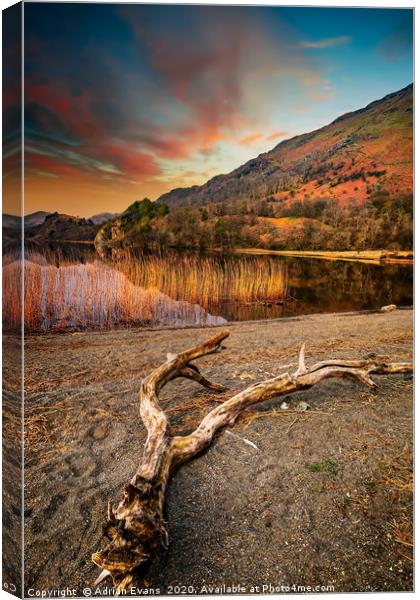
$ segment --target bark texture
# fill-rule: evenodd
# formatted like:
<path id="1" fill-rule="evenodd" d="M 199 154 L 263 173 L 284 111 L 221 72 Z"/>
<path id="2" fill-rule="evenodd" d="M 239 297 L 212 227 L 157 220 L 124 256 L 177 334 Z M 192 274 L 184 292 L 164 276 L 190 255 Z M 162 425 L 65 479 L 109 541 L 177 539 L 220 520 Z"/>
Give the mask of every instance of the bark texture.
<path id="1" fill-rule="evenodd" d="M 125 488 L 123 498 L 115 509 L 109 502 L 107 519 L 104 525 L 104 535 L 108 540 L 107 546 L 92 555 L 92 560 L 102 571 L 95 584 L 110 576 L 118 591 L 126 590 L 131 584 L 135 573 L 141 573 L 160 550 L 168 547 L 168 537 L 163 518 L 165 495 L 167 484 L 173 470 L 184 462 L 189 460 L 210 445 L 216 433 L 225 426 L 232 426 L 243 411 L 252 405 L 301 390 L 307 389 L 328 378 L 348 378 L 357 380 L 370 387 L 376 386 L 371 375 L 413 372 L 412 363 L 386 363 L 373 360 L 328 360 L 319 362 L 310 367 L 305 366 L 304 345 L 300 351 L 298 369 L 291 374 L 287 372 L 276 377 L 250 386 L 211 410 L 191 434 L 184 436 L 172 435 L 167 417 L 159 403 L 159 391 L 170 381 L 180 377 L 188 378 L 214 391 L 221 391 L 225 388 L 206 379 L 192 362 L 201 357 L 219 352 L 223 349 L 222 343 L 229 335 L 229 331 L 221 331 L 206 342 L 176 355 L 168 353 L 166 362 L 157 368 L 142 381 L 140 392 L 140 415 L 148 433 L 141 461 L 135 474 Z"/>

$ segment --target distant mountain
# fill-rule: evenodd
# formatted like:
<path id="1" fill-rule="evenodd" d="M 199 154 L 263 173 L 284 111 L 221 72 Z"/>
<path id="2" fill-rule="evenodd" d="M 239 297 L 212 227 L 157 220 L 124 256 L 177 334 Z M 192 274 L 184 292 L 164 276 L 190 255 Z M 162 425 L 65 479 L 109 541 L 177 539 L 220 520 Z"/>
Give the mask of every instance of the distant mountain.
<path id="1" fill-rule="evenodd" d="M 52 213 L 42 211 L 38 211 L 27 215 L 24 217 L 25 223 L 25 229 L 31 228 L 39 225 L 44 222 L 46 217 Z M 21 217 L 7 214 L 3 214 L 2 217 L 3 227 L 6 227 L 10 229 L 21 229 Z"/>
<path id="2" fill-rule="evenodd" d="M 93 241 L 100 225 L 95 225 L 92 220 L 58 213 L 52 213 L 47 215 L 43 223 L 30 229 L 25 237 L 25 240 L 41 243 L 54 241 L 58 242 L 73 241 Z"/>
<path id="3" fill-rule="evenodd" d="M 44 222 L 46 217 L 52 214 L 52 213 L 44 211 L 38 211 L 25 216 L 25 229 L 40 225 Z M 6 214 L 3 214 L 3 226 L 12 229 L 20 229 L 21 225 L 21 218 L 18 216 Z M 103 213 L 96 214 L 89 218 L 96 225 L 100 225 L 120 215 L 118 213 L 113 213 L 105 212 Z"/>
<path id="4" fill-rule="evenodd" d="M 25 240 L 39 243 L 51 241 L 93 241 L 100 226 L 108 221 L 117 217 L 119 213 L 103 213 L 95 215 L 89 219 L 82 218 L 64 214 L 55 213 L 51 213 L 44 211 L 38 211 L 24 216 L 25 224 Z M 3 232 L 4 243 L 15 243 L 19 238 L 19 233 L 21 226 L 21 218 L 14 215 L 2 214 Z"/>
<path id="5" fill-rule="evenodd" d="M 162 195 L 158 200 L 170 206 L 202 206 L 218 203 L 267 199 L 286 203 L 298 200 L 332 199 L 345 203 L 352 198 L 362 204 L 373 194 L 380 190 L 393 197 L 413 192 L 413 85 L 409 86 L 370 104 L 364 108 L 345 114 L 321 129 L 281 142 L 271 150 L 249 161 L 228 174 L 215 176 L 203 185 L 176 189 Z"/>
<path id="6" fill-rule="evenodd" d="M 90 219 L 95 225 L 101 225 L 106 222 L 119 216 L 119 213 L 115 213 L 103 212 L 105 213 L 101 213 L 93 215 Z"/>
<path id="7" fill-rule="evenodd" d="M 2 224 L 3 228 L 12 229 L 20 229 L 21 227 L 21 217 L 4 213 L 3 212 L 2 219 Z"/>

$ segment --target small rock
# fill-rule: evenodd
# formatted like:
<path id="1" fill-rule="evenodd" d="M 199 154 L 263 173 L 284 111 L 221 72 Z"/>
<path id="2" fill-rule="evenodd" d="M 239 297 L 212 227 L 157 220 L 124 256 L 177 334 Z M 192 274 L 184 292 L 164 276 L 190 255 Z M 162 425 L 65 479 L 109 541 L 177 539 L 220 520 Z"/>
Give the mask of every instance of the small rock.
<path id="1" fill-rule="evenodd" d="M 380 308 L 381 312 L 389 312 L 393 311 L 397 309 L 397 306 L 394 304 L 389 304 L 391 305 L 387 305 Z"/>
<path id="2" fill-rule="evenodd" d="M 107 433 L 107 430 L 105 426 L 101 425 L 99 425 L 93 429 L 92 436 L 93 438 L 97 440 L 101 440 L 104 439 Z"/>
<path id="3" fill-rule="evenodd" d="M 289 409 L 289 405 L 285 402 L 283 402 L 280 407 L 281 409 L 285 410 Z"/>
<path id="4" fill-rule="evenodd" d="M 248 373 L 243 373 L 239 375 L 239 379 L 243 380 L 245 379 L 249 379 L 253 380 L 257 377 L 255 375 Z"/>
<path id="5" fill-rule="evenodd" d="M 296 406 L 296 410 L 299 411 L 305 411 L 309 409 L 310 409 L 310 405 L 303 401 L 300 401 Z"/>

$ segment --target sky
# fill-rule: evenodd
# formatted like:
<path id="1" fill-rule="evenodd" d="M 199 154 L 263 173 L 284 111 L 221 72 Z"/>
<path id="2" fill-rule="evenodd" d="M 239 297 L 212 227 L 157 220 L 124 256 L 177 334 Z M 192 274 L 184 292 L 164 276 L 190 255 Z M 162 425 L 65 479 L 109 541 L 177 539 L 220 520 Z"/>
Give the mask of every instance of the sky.
<path id="1" fill-rule="evenodd" d="M 322 127 L 341 114 L 361 107 L 412 82 L 412 10 L 406 9 L 269 7 L 30 3 L 25 5 L 25 214 L 42 209 L 87 217 L 100 212 L 120 212 L 138 198 L 154 198 L 174 188 L 202 184 L 214 175 L 227 172 L 290 137 Z"/>

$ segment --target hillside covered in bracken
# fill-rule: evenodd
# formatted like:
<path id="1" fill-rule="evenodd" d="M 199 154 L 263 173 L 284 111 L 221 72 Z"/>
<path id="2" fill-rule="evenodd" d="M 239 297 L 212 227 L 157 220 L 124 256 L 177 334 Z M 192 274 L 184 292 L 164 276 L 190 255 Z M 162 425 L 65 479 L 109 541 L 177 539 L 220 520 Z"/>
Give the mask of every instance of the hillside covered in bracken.
<path id="1" fill-rule="evenodd" d="M 323 128 L 282 142 L 270 151 L 260 155 L 226 175 L 220 175 L 210 179 L 205 185 L 176 189 L 161 196 L 159 200 L 171 206 L 190 206 L 221 202 L 229 203 L 238 200 L 257 200 L 268 199 L 283 203 L 290 203 L 296 200 L 324 198 L 333 199 L 341 203 L 353 199 L 364 204 L 378 189 L 392 197 L 412 192 L 413 86 L 409 86 L 370 104 L 364 108 L 342 116 Z"/>
<path id="2" fill-rule="evenodd" d="M 203 185 L 174 190 L 161 196 L 155 204 L 146 199 L 130 206 L 123 215 L 106 223 L 98 233 L 97 241 L 101 243 L 127 243 L 150 247 L 163 246 L 196 248 L 200 249 L 242 247 L 284 250 L 343 250 L 384 249 L 407 250 L 412 249 L 413 203 L 413 86 L 411 85 L 357 111 L 343 115 L 329 125 L 318 130 L 280 143 L 272 150 L 250 161 L 228 174 L 216 176 Z"/>

